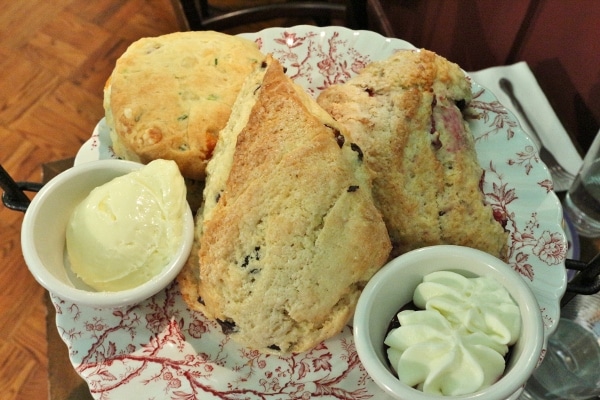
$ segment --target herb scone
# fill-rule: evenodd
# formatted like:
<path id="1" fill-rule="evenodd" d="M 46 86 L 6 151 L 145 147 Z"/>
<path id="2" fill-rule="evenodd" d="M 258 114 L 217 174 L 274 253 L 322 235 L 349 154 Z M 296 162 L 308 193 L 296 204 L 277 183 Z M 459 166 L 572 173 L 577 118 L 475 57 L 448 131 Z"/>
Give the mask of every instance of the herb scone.
<path id="1" fill-rule="evenodd" d="M 104 103 L 106 122 L 109 128 L 115 154 L 119 157 L 144 163 L 160 158 L 174 160 L 185 178 L 199 180 L 204 178 L 206 165 L 211 156 L 220 131 L 227 123 L 232 106 L 245 79 L 264 57 L 255 43 L 243 38 L 211 31 L 180 32 L 154 37 L 143 38 L 133 43 L 118 59 L 104 90 Z"/>
<path id="2" fill-rule="evenodd" d="M 484 172 L 478 162 L 472 134 L 461 112 L 472 98 L 470 83 L 463 72 L 457 65 L 430 51 L 424 50 L 406 50 L 397 52 L 386 60 L 370 63 L 356 76 L 344 83 L 327 88 L 318 97 L 317 102 L 349 131 L 353 141 L 359 145 L 365 154 L 365 163 L 374 173 L 373 195 L 387 225 L 394 249 L 392 254 L 398 254 L 420 247 L 439 244 L 456 244 L 480 249 L 500 258 L 505 258 L 507 246 L 507 233 L 500 222 L 495 220 L 492 208 L 486 204 L 481 185 Z"/>
<path id="3" fill-rule="evenodd" d="M 195 276 L 189 264 L 180 277 L 180 283 L 185 289 L 185 299 L 197 302 L 192 308 L 201 310 L 208 317 L 218 320 L 234 341 L 251 348 L 278 354 L 303 352 L 341 331 L 352 315 L 361 290 L 373 274 L 387 261 L 391 246 L 384 222 L 372 199 L 370 176 L 364 165 L 364 156 L 359 146 L 347 140 L 344 129 L 316 104 L 313 98 L 286 76 L 278 61 L 269 56 L 246 82 L 235 104 L 228 125 L 220 134 L 213 158 L 208 164 L 204 206 L 198 232 L 199 252 L 199 273 Z M 197 297 L 189 286 L 197 283 Z"/>

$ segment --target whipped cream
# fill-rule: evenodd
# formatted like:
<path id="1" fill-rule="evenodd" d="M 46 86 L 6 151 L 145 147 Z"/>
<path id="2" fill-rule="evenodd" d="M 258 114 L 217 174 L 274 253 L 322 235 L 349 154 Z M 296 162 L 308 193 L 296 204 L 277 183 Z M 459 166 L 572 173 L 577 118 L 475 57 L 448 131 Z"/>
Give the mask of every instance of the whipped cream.
<path id="1" fill-rule="evenodd" d="M 100 291 L 117 291 L 136 287 L 160 273 L 175 254 L 183 236 L 183 222 L 186 209 L 186 189 L 184 181 L 175 162 L 164 160 L 155 160 L 138 170 L 116 178 L 105 184 L 94 189 L 74 210 L 67 225 L 66 238 L 66 247 L 68 259 L 73 272 L 88 285 Z"/>
<path id="2" fill-rule="evenodd" d="M 472 393 L 491 385 L 501 377 L 505 368 L 505 357 L 510 346 L 516 342 L 521 328 L 521 320 L 519 308 L 502 285 L 493 279 L 487 277 L 467 278 L 451 271 L 441 271 L 426 275 L 414 293 L 413 302 L 420 310 L 404 310 L 397 315 L 401 326 L 391 331 L 385 339 L 390 362 L 401 381 L 426 393 L 444 395 L 459 395 Z"/>

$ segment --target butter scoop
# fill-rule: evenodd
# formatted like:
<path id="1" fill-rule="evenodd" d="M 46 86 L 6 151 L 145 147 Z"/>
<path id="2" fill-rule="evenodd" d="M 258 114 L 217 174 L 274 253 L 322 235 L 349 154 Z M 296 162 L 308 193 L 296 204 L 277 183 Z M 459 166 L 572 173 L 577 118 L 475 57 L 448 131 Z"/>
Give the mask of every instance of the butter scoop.
<path id="1" fill-rule="evenodd" d="M 135 287 L 151 279 L 161 271 L 175 254 L 182 239 L 184 215 L 186 208 L 186 189 L 184 181 L 175 162 L 164 160 L 155 160 L 138 170 L 116 178 L 105 184 L 94 189 L 74 210 L 68 222 L 66 233 L 66 249 L 72 271 L 84 282 L 98 291 L 120 291 Z"/>

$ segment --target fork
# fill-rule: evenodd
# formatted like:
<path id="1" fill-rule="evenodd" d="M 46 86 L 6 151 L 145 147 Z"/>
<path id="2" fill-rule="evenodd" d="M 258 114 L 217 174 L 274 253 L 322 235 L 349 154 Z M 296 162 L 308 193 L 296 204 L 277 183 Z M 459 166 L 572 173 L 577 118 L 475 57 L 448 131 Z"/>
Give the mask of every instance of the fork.
<path id="1" fill-rule="evenodd" d="M 536 142 L 538 146 L 538 151 L 540 158 L 548 168 L 552 177 L 554 185 L 554 191 L 559 192 L 568 190 L 575 178 L 570 172 L 566 171 L 549 150 L 544 145 L 539 135 L 533 126 L 528 116 L 524 110 L 520 102 L 514 93 L 512 83 L 506 78 L 501 78 L 499 81 L 500 88 L 507 94 L 516 110 L 522 117 L 528 128 L 530 134 Z"/>

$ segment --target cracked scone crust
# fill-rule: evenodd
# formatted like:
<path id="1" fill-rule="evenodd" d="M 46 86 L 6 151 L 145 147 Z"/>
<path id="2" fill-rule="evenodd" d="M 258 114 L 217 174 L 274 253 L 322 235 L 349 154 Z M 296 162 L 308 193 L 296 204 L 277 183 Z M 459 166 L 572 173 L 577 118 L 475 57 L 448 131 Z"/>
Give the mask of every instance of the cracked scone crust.
<path id="1" fill-rule="evenodd" d="M 133 43 L 119 58 L 104 90 L 104 104 L 106 121 L 109 128 L 115 154 L 119 157 L 144 163 L 160 158 L 174 160 L 178 165 L 183 176 L 189 179 L 203 179 L 207 162 L 211 156 L 220 131 L 227 123 L 232 106 L 245 79 L 264 57 L 255 44 L 247 39 L 211 31 L 179 32 L 155 37 L 143 38 Z"/>
<path id="2" fill-rule="evenodd" d="M 344 140 L 343 129 L 307 94 L 287 77 L 278 61 L 268 57 L 259 71 L 249 79 L 235 105 L 232 118 L 224 131 L 208 169 L 203 223 L 200 234 L 198 299 L 204 314 L 221 322 L 236 341 L 248 347 L 271 353 L 303 352 L 341 331 L 353 313 L 359 294 L 368 280 L 386 261 L 391 247 L 384 223 L 372 200 L 369 174 L 364 167 L 363 155 L 359 147 Z"/>
<path id="3" fill-rule="evenodd" d="M 505 258 L 507 247 L 507 233 L 500 222 L 495 221 L 492 208 L 486 205 L 481 185 L 484 172 L 478 162 L 472 135 L 460 111 L 471 101 L 471 86 L 463 71 L 455 64 L 428 50 L 400 50 L 386 60 L 370 63 L 362 72 L 345 83 L 327 88 L 318 96 L 318 103 L 349 131 L 352 138 L 365 152 L 365 161 L 374 174 L 374 197 L 387 225 L 394 249 L 393 254 L 400 254 L 419 247 L 440 244 L 455 244 L 477 248 L 500 258 Z"/>

